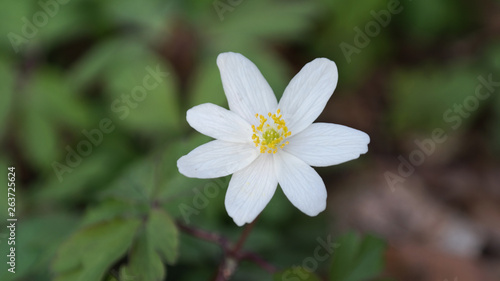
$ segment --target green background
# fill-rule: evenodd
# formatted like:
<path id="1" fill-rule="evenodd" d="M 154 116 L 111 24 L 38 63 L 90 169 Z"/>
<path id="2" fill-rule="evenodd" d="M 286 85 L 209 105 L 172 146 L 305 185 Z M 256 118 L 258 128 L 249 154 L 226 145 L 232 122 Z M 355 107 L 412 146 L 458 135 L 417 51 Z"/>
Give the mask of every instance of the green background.
<path id="1" fill-rule="evenodd" d="M 500 101 L 497 88 L 464 116 L 454 111 L 456 107 L 475 94 L 479 76 L 500 82 L 499 2 L 495 1 L 420 0 L 416 1 L 275 1 L 253 0 L 189 1 L 45 0 L 39 1 L 3 1 L 0 10 L 0 137 L 1 141 L 0 182 L 7 183 L 7 167 L 16 167 L 16 275 L 9 274 L 6 267 L 6 227 L 1 232 L 0 280 L 113 280 L 140 275 L 141 280 L 212 280 L 222 254 L 217 246 L 178 231 L 175 221 L 220 233 L 234 241 L 242 232 L 227 215 L 223 202 L 229 178 L 206 180 L 189 179 L 179 174 L 176 165 L 178 158 L 209 139 L 191 129 L 185 119 L 186 109 L 206 101 L 227 107 L 216 61 L 218 53 L 230 51 L 242 53 L 256 64 L 279 98 L 289 81 L 303 65 L 317 57 L 326 57 L 336 62 L 339 70 L 339 84 L 319 121 L 341 124 L 367 132 L 371 138 L 368 153 L 357 160 L 339 166 L 317 169 L 327 185 L 329 197 L 353 187 L 348 178 L 365 178 L 364 189 L 376 184 L 369 175 L 383 176 L 386 171 L 397 173 L 398 155 L 406 157 L 416 148 L 413 140 L 430 138 L 437 127 L 443 129 L 447 138 L 417 171 L 438 168 L 446 169 L 458 164 L 474 174 L 483 168 L 498 172 L 500 151 Z M 373 236 L 339 235 L 356 227 L 339 228 L 333 213 L 341 211 L 330 201 L 325 212 L 314 218 L 307 217 L 291 205 L 280 190 L 263 212 L 244 248 L 257 253 L 281 270 L 300 264 L 317 246 L 317 238 L 332 235 L 342 246 L 335 257 L 319 263 L 314 278 L 337 280 L 375 280 L 383 268 L 382 250 L 384 242 Z M 129 104 L 122 98 L 143 82 L 148 67 L 168 73 L 142 100 Z M 273 276 L 249 262 L 243 262 L 234 276 L 233 280 L 272 280 Z M 83 131 L 97 134 L 88 154 L 77 159 L 70 152 L 89 139 Z M 0 200 L 0 220 L 7 220 L 6 184 Z M 102 121 L 111 122 L 110 132 L 101 132 Z M 210 198 L 198 199 L 209 189 Z M 379 276 L 394 277 L 390 270 Z M 442 115 L 451 110 L 450 121 Z"/>

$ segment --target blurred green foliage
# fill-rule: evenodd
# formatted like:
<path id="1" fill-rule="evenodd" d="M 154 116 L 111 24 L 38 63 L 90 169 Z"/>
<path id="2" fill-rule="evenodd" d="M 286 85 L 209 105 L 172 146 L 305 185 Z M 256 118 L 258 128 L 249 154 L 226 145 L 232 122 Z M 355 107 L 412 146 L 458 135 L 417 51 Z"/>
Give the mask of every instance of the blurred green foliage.
<path id="1" fill-rule="evenodd" d="M 357 235 L 353 233 L 349 233 L 339 238 L 337 242 L 339 246 L 333 258 L 332 265 L 330 271 L 330 280 L 343 281 L 353 281 L 372 280 L 380 274 L 383 268 L 383 258 L 385 246 L 383 241 L 373 236 L 368 236 L 361 238 Z"/>
<path id="2" fill-rule="evenodd" d="M 404 141 L 406 134 L 429 134 L 435 127 L 444 127 L 443 113 L 475 92 L 479 76 L 493 75 L 493 81 L 500 81 L 500 43 L 491 36 L 476 36 L 474 31 L 482 26 L 483 7 L 448 0 L 400 1 L 401 12 L 390 16 L 389 22 L 362 48 L 355 45 L 356 27 L 363 31 L 369 22 L 376 21 L 373 15 L 387 10 L 390 1 L 252 1 L 161 1 L 34 0 L 30 1 L 4 1 L 0 14 L 0 33 L 4 39 L 0 44 L 0 135 L 2 148 L 1 169 L 15 165 L 17 174 L 16 213 L 19 219 L 17 234 L 17 271 L 14 278 L 1 263 L 0 272 L 1 280 L 177 280 L 210 280 L 218 263 L 221 251 L 214 245 L 179 233 L 174 220 L 221 232 L 234 240 L 241 232 L 227 216 L 223 201 L 228 178 L 209 180 L 190 179 L 178 174 L 176 159 L 209 139 L 191 130 L 185 120 L 185 111 L 192 106 L 207 102 L 227 106 L 215 60 L 219 53 L 227 51 L 240 52 L 256 63 L 279 98 L 290 79 L 302 65 L 316 57 L 328 57 L 339 66 L 339 84 L 335 100 L 356 92 L 360 104 L 367 99 L 383 105 L 372 128 L 365 128 L 371 136 L 383 131 L 392 144 Z M 325 215 L 310 219 L 294 208 L 279 190 L 263 213 L 246 246 L 263 256 L 281 269 L 300 263 L 316 245 L 316 238 L 326 235 Z M 381 271 L 383 242 L 371 236 L 362 239 L 352 234 L 339 238 L 340 247 L 331 261 L 318 264 L 318 270 L 306 280 L 319 280 L 317 276 L 329 271 L 331 280 L 357 281 L 375 277 Z M 496 91 L 476 109 L 458 130 L 465 133 L 485 114 L 489 117 L 484 134 L 489 146 L 500 154 L 500 100 Z M 234 280 L 272 280 L 272 276 L 253 265 L 242 263 Z M 360 53 L 352 53 L 350 63 L 339 46 L 342 42 L 355 46 Z M 110 120 L 108 133 L 101 129 L 102 120 Z M 0 252 L 6 254 L 8 246 L 1 237 Z M 164 73 L 145 82 L 151 71 Z M 363 111 L 356 111 L 360 118 L 372 119 Z M 6 200 L 2 197 L 0 209 L 7 210 Z M 0 217 L 4 222 L 8 213 L 1 211 Z M 216 193 L 209 198 L 205 195 L 209 189 Z M 5 183 L 6 171 L 0 174 Z"/>

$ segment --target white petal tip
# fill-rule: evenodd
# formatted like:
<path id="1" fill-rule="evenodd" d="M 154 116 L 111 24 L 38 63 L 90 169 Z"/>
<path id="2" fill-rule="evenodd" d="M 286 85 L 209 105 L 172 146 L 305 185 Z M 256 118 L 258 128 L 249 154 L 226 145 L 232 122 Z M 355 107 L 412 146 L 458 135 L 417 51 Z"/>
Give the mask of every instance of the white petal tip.
<path id="1" fill-rule="evenodd" d="M 303 205 L 300 209 L 303 213 L 311 217 L 314 217 L 326 210 L 327 202 L 327 195 L 326 188 L 320 191 L 322 199 L 320 199 L 315 202 L 316 204 Z"/>
<path id="2" fill-rule="evenodd" d="M 368 152 L 368 144 L 369 144 L 371 140 L 368 134 L 367 134 L 363 132 L 362 131 L 363 135 L 363 138 L 361 142 L 365 145 L 363 150 L 360 151 L 360 154 L 364 154 Z"/>
<path id="3" fill-rule="evenodd" d="M 189 124 L 194 128 L 192 124 L 197 118 L 206 118 L 203 111 L 205 108 L 209 108 L 215 106 L 214 104 L 208 103 L 204 103 L 202 104 L 201 104 L 194 106 L 187 110 L 186 115 L 186 119 Z"/>
<path id="4" fill-rule="evenodd" d="M 335 62 L 327 58 L 321 57 L 322 58 L 317 58 L 313 60 L 313 62 L 316 61 L 321 63 L 328 64 L 332 66 L 333 66 L 337 67 L 336 66 Z"/>
<path id="5" fill-rule="evenodd" d="M 250 223 L 256 218 L 250 219 L 247 217 L 243 216 L 240 214 L 230 212 L 228 208 L 228 203 L 226 202 L 225 203 L 227 212 L 228 210 L 228 215 L 232 218 L 235 224 L 240 227 L 248 223 Z"/>
<path id="6" fill-rule="evenodd" d="M 323 204 L 318 206 L 313 206 L 315 207 L 308 210 L 302 210 L 305 214 L 311 217 L 315 217 L 316 216 L 324 211 L 325 211 L 326 207 L 326 203 Z"/>
<path id="7" fill-rule="evenodd" d="M 231 217 L 236 225 L 240 227 L 246 224 L 253 222 L 260 213 L 260 212 L 257 213 L 253 215 L 246 212 L 241 212 L 241 210 L 236 211 L 232 210 L 235 209 L 230 207 L 235 205 L 234 204 L 236 203 L 228 201 L 226 196 L 225 205 L 225 206 L 229 216 Z"/>
<path id="8" fill-rule="evenodd" d="M 235 219 L 234 217 L 233 220 L 238 227 L 240 227 L 244 226 L 247 222 Z"/>
<path id="9" fill-rule="evenodd" d="M 331 71 L 332 74 L 334 74 L 335 78 L 338 74 L 338 70 L 335 62 L 329 59 L 325 58 L 317 58 L 312 61 L 309 63 L 315 64 L 317 68 L 324 67 Z"/>
<path id="10" fill-rule="evenodd" d="M 357 159 L 363 154 L 367 153 L 368 151 L 368 144 L 370 143 L 370 139 L 369 135 L 364 132 L 358 130 L 352 129 L 355 130 L 358 135 L 356 142 L 358 144 L 358 148 L 356 152 L 356 150 L 352 151 L 352 159 L 346 160 L 348 161 L 352 160 Z"/>
<path id="11" fill-rule="evenodd" d="M 232 57 L 234 58 L 238 57 L 239 58 L 245 58 L 244 56 L 238 53 L 230 52 L 226 52 L 224 53 L 220 53 L 217 57 L 217 65 L 220 67 L 225 61 L 226 60 Z"/>
<path id="12" fill-rule="evenodd" d="M 180 173 L 185 176 L 188 177 L 192 177 L 189 172 L 189 170 L 185 162 L 186 158 L 186 156 L 182 156 L 182 157 L 178 159 L 177 163 L 177 167 Z"/>

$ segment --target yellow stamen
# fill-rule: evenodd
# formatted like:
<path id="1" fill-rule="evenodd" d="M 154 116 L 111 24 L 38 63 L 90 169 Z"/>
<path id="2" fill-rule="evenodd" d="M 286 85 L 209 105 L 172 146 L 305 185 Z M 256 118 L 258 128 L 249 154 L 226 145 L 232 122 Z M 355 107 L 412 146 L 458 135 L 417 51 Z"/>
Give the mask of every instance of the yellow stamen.
<path id="1" fill-rule="evenodd" d="M 258 148 L 260 144 L 260 153 L 269 153 L 276 154 L 279 148 L 283 149 L 285 145 L 289 143 L 288 141 L 284 141 L 287 137 L 291 136 L 291 132 L 287 128 L 285 120 L 283 121 L 280 109 L 278 109 L 276 114 L 268 113 L 269 120 L 264 117 L 264 116 L 257 113 L 255 116 L 259 121 L 259 126 L 252 125 L 252 129 L 253 133 L 252 138 L 255 145 Z"/>

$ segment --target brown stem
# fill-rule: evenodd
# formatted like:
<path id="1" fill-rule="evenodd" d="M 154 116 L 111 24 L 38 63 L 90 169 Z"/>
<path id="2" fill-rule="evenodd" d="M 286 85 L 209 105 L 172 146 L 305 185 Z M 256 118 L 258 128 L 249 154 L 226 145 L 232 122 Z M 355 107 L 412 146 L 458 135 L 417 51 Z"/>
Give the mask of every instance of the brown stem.
<path id="1" fill-rule="evenodd" d="M 213 232 L 210 232 L 189 226 L 179 222 L 177 222 L 177 226 L 178 226 L 180 230 L 193 236 L 219 245 L 224 251 L 228 251 L 229 249 L 229 240 L 225 237 Z"/>
<path id="2" fill-rule="evenodd" d="M 237 243 L 233 249 L 232 252 L 235 253 L 239 253 L 243 246 L 257 220 L 260 217 L 257 217 L 254 221 L 246 226 L 245 227 Z"/>
<path id="3" fill-rule="evenodd" d="M 252 223 L 248 224 L 244 229 L 234 247 L 230 247 L 229 240 L 225 237 L 216 233 L 203 230 L 189 226 L 179 222 L 176 223 L 180 230 L 193 236 L 216 244 L 222 248 L 224 257 L 219 265 L 214 281 L 227 281 L 235 272 L 240 260 L 248 260 L 253 262 L 265 270 L 270 273 L 274 273 L 278 270 L 273 266 L 254 253 L 248 252 L 242 252 L 243 246 L 256 222 L 256 218 Z"/>
<path id="4" fill-rule="evenodd" d="M 278 270 L 275 266 L 269 263 L 263 259 L 259 256 L 254 253 L 248 252 L 246 252 L 242 254 L 240 259 L 243 260 L 249 260 L 253 262 L 269 273 L 272 274 L 276 273 Z"/>
<path id="5" fill-rule="evenodd" d="M 235 272 L 238 265 L 238 260 L 228 255 L 225 255 L 225 256 L 221 263 L 220 263 L 216 274 L 215 281 L 226 281 L 230 279 L 230 278 L 234 273 Z"/>
<path id="6" fill-rule="evenodd" d="M 225 253 L 223 260 L 219 266 L 215 280 L 216 281 L 225 281 L 229 280 L 236 270 L 237 267 L 242 255 L 240 252 L 254 225 L 257 220 L 257 217 L 252 223 L 246 225 L 240 237 L 234 247 Z"/>

